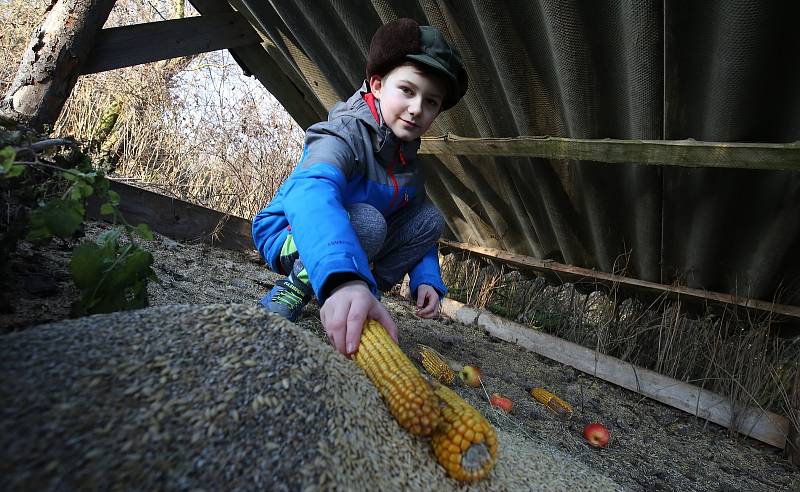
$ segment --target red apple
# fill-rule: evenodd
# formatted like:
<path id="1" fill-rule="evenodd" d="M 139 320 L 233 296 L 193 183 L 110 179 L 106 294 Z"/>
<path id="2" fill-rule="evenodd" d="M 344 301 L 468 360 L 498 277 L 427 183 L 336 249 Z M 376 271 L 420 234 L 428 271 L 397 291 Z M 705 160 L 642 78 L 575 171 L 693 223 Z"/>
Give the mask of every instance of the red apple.
<path id="1" fill-rule="evenodd" d="M 505 396 L 497 393 L 493 393 L 490 398 L 490 402 L 491 406 L 497 407 L 507 413 L 511 412 L 513 405 L 512 400 Z"/>
<path id="2" fill-rule="evenodd" d="M 584 437 L 593 447 L 600 448 L 605 447 L 610 438 L 610 434 L 607 428 L 602 423 L 590 423 L 585 426 L 583 432 Z"/>
<path id="3" fill-rule="evenodd" d="M 460 370 L 459 375 L 460 379 L 467 385 L 473 387 L 481 387 L 481 377 L 479 368 L 475 366 L 470 365 L 466 365 Z"/>

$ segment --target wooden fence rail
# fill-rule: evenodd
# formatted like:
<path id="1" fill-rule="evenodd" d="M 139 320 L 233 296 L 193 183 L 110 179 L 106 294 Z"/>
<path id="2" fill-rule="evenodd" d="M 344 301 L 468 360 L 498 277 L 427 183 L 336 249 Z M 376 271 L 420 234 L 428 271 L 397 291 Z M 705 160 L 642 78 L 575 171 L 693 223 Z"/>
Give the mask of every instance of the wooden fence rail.
<path id="1" fill-rule="evenodd" d="M 692 140 L 633 140 L 564 138 L 543 136 L 525 136 L 505 138 L 474 138 L 448 134 L 435 137 L 423 137 L 420 153 L 425 154 L 501 156 L 531 157 L 566 160 L 595 161 L 605 163 L 629 163 L 647 165 L 667 165 L 671 166 L 731 168 L 800 171 L 800 142 L 784 144 L 760 143 L 735 143 L 703 142 Z"/>

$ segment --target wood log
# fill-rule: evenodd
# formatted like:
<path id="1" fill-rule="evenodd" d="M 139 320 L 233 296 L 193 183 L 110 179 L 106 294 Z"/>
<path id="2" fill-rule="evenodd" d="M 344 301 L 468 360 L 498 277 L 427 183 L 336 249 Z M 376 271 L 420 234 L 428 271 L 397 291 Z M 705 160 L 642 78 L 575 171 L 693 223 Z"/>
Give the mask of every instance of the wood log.
<path id="1" fill-rule="evenodd" d="M 543 356 L 622 387 L 728 428 L 781 449 L 785 446 L 790 424 L 786 417 L 754 407 L 743 408 L 732 404 L 728 398 L 704 389 L 660 374 L 551 335 L 546 334 L 450 299 L 444 299 L 442 313 L 448 317 L 467 325 L 477 325 L 493 336 L 518 345 Z"/>
<path id="2" fill-rule="evenodd" d="M 40 130 L 55 123 L 78 78 L 82 64 L 87 60 L 94 44 L 95 36 L 106 21 L 116 0 L 55 0 L 41 26 L 34 31 L 14 79 L 0 104 L 0 112 L 18 123 Z"/>

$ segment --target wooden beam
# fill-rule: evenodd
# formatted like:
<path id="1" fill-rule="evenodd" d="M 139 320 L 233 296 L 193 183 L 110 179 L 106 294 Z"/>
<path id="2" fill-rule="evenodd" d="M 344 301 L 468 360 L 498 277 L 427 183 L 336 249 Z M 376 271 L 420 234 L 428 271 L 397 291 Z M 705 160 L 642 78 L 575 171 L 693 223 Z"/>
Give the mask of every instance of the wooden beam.
<path id="1" fill-rule="evenodd" d="M 534 157 L 550 159 L 592 161 L 607 163 L 623 163 L 693 167 L 709 167 L 800 171 L 800 142 L 785 144 L 700 142 L 693 140 L 642 140 L 582 139 L 539 136 L 526 136 L 503 138 L 474 138 L 449 134 L 441 136 L 423 138 L 419 153 L 426 154 Z"/>
<path id="2" fill-rule="evenodd" d="M 262 43 L 261 37 L 239 13 L 231 12 L 207 16 L 193 17 L 104 29 L 97 34 L 94 47 L 87 61 L 81 69 L 81 74 L 95 73 L 147 63 L 223 49 L 234 48 Z"/>
<path id="3" fill-rule="evenodd" d="M 794 465 L 800 467 L 800 370 L 795 377 L 794 385 L 790 399 L 791 402 L 789 412 L 794 415 L 790 422 L 790 429 L 787 444 L 785 449 L 787 460 Z"/>
<path id="4" fill-rule="evenodd" d="M 326 118 L 328 112 L 305 81 L 271 39 L 259 45 L 251 45 L 231 49 L 231 54 L 246 70 L 257 78 L 268 91 L 276 97 L 301 127 L 305 128 Z M 262 31 L 262 35 L 269 39 L 270 19 L 276 22 L 281 21 L 272 7 L 261 3 L 245 5 L 240 5 L 240 1 L 233 1 L 243 15 L 252 16 L 252 8 L 259 9 L 260 15 L 256 19 L 268 24 L 262 27 L 254 21 L 252 25 L 259 29 L 265 28 L 267 32 Z M 195 9 L 204 16 L 218 15 L 225 12 L 233 12 L 233 6 L 226 0 L 190 0 Z"/>
<path id="5" fill-rule="evenodd" d="M 729 294 L 714 292 L 680 286 L 671 286 L 568 265 L 548 260 L 540 260 L 535 258 L 494 249 L 446 240 L 439 240 L 443 248 L 471 252 L 485 258 L 495 260 L 525 270 L 532 270 L 559 278 L 562 282 L 590 281 L 599 285 L 658 296 L 664 296 L 669 299 L 680 299 L 698 302 L 731 305 L 800 319 L 800 307 L 773 303 Z"/>
<path id="6" fill-rule="evenodd" d="M 468 325 L 477 325 L 493 336 L 521 346 L 538 354 L 622 387 L 728 428 L 734 428 L 738 432 L 781 449 L 786 445 L 786 437 L 789 430 L 789 421 L 786 417 L 754 407 L 743 408 L 734 413 L 732 401 L 720 395 L 597 352 L 593 350 L 532 329 L 450 299 L 444 299 L 442 312 L 450 318 Z"/>
<path id="7" fill-rule="evenodd" d="M 176 240 L 196 241 L 210 244 L 231 250 L 246 251 L 254 249 L 252 238 L 250 221 L 177 199 L 111 180 L 111 188 L 121 196 L 119 208 L 127 221 L 133 224 L 146 223 L 153 230 L 163 235 Z M 99 202 L 90 199 L 87 214 L 98 221 L 108 218 L 99 214 Z"/>

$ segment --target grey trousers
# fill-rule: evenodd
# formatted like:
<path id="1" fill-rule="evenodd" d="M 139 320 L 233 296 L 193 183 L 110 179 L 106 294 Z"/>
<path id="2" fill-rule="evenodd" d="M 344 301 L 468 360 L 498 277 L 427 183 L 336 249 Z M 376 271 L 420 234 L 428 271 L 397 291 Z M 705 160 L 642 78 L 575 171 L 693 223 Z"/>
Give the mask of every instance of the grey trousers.
<path id="1" fill-rule="evenodd" d="M 347 207 L 351 222 L 362 247 L 373 266 L 372 272 L 377 284 L 378 290 L 385 292 L 398 283 L 436 243 L 440 237 L 444 226 L 444 220 L 438 209 L 432 204 L 426 202 L 421 204 L 408 206 L 397 212 L 386 220 L 377 209 L 367 204 L 354 204 Z"/>

